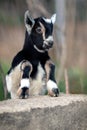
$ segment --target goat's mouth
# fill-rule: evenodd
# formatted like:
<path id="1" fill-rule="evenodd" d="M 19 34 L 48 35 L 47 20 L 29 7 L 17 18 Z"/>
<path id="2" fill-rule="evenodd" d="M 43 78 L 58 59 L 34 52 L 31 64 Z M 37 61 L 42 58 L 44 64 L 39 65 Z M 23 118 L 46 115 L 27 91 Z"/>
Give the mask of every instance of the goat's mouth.
<path id="1" fill-rule="evenodd" d="M 51 45 L 43 44 L 43 49 L 46 50 L 50 50 L 48 49 L 52 48 L 53 45 Z"/>
<path id="2" fill-rule="evenodd" d="M 34 47 L 38 52 L 43 53 L 47 51 L 51 48 L 53 47 L 49 45 L 43 45 L 42 48 L 37 47 L 39 46 L 34 45 Z"/>
<path id="3" fill-rule="evenodd" d="M 50 50 L 48 49 L 52 48 L 53 44 L 53 42 L 48 42 L 50 43 L 45 42 L 43 45 L 43 49 L 46 50 Z"/>
<path id="4" fill-rule="evenodd" d="M 47 48 L 47 50 L 51 48 L 52 48 L 53 44 L 53 41 L 44 41 L 43 45 L 43 49 L 46 50 Z"/>

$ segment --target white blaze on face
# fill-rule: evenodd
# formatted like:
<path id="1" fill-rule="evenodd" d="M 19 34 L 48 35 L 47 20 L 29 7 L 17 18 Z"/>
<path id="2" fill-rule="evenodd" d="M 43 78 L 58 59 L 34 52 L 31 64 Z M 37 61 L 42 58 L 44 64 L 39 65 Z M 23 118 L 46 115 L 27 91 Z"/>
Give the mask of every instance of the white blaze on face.
<path id="1" fill-rule="evenodd" d="M 49 37 L 44 40 L 48 42 L 53 41 L 53 36 L 49 36 Z"/>
<path id="2" fill-rule="evenodd" d="M 42 34 L 44 42 L 44 44 L 48 45 L 48 42 L 51 42 L 49 41 L 53 42 L 53 36 L 52 35 L 47 37 L 46 39 L 45 34 L 45 30 L 46 32 L 44 25 L 40 22 L 39 22 L 42 30 Z"/>
<path id="3" fill-rule="evenodd" d="M 53 36 L 49 36 L 48 38 L 44 39 L 44 44 L 48 45 L 50 43 L 48 42 L 53 42 Z"/>
<path id="4" fill-rule="evenodd" d="M 39 22 L 42 30 L 42 34 L 44 42 L 44 44 L 48 45 L 49 42 L 53 42 L 53 36 L 51 35 L 46 38 L 45 36 L 46 30 L 44 26 L 41 22 Z M 56 14 L 52 15 L 51 19 L 49 19 L 43 18 L 43 19 L 45 22 L 54 24 L 56 19 Z"/>

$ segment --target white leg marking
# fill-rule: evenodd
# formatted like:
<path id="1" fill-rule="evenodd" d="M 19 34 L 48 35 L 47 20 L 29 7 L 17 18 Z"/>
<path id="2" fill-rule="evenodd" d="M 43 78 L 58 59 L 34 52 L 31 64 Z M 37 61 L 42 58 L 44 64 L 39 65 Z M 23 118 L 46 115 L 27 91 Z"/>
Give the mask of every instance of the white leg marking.
<path id="1" fill-rule="evenodd" d="M 57 85 L 54 81 L 50 80 L 47 82 L 47 86 L 48 94 L 51 96 L 55 96 L 53 97 L 57 96 L 57 93 L 55 93 L 55 89 L 57 91 L 58 90 L 58 86 Z M 54 91 L 53 92 L 53 90 L 54 90 Z"/>
<path id="2" fill-rule="evenodd" d="M 21 79 L 21 84 L 20 88 L 26 87 L 29 88 L 30 87 L 30 83 L 28 78 L 24 78 L 26 79 Z"/>
<path id="3" fill-rule="evenodd" d="M 47 87 L 48 91 L 50 91 L 54 88 L 57 89 L 58 87 L 56 83 L 51 80 L 50 79 L 47 83 Z"/>
<path id="4" fill-rule="evenodd" d="M 17 89 L 17 94 L 19 97 L 22 92 L 22 88 L 27 87 L 25 88 L 29 88 L 30 87 L 30 83 L 28 78 L 24 78 L 26 79 L 21 79 L 21 84 L 18 90 Z"/>

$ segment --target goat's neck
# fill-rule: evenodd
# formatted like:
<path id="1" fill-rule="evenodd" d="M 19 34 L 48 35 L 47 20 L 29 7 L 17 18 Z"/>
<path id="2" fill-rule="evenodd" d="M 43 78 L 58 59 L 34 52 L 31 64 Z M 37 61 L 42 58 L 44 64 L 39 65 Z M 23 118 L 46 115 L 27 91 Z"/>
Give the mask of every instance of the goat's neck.
<path id="1" fill-rule="evenodd" d="M 32 41 L 30 36 L 27 32 L 27 30 L 25 34 L 25 39 L 24 43 L 23 50 L 29 51 L 29 48 L 30 50 L 33 46 Z"/>

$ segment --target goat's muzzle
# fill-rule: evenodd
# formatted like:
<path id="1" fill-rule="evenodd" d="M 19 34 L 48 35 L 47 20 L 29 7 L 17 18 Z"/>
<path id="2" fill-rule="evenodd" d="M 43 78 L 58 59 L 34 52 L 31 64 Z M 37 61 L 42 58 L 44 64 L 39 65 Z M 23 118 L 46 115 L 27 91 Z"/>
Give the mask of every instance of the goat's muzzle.
<path id="1" fill-rule="evenodd" d="M 48 41 L 44 41 L 43 47 L 44 49 L 48 49 L 52 48 L 53 44 L 53 41 L 49 41 L 48 43 Z"/>
<path id="2" fill-rule="evenodd" d="M 53 45 L 53 41 L 50 41 L 49 40 L 48 45 L 52 47 Z"/>

